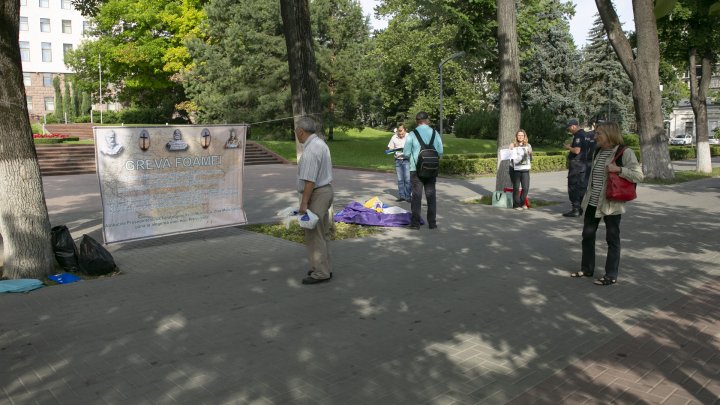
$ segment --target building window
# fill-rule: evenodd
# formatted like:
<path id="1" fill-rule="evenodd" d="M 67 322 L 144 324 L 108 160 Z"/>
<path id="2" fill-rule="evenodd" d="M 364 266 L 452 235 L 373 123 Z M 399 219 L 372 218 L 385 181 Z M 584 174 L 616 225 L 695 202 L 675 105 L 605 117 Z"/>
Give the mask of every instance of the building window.
<path id="1" fill-rule="evenodd" d="M 31 75 L 32 74 L 23 72 L 23 84 L 26 86 L 31 86 Z"/>
<path id="2" fill-rule="evenodd" d="M 20 5 L 23 6 L 27 6 L 27 0 L 20 0 Z"/>
<path id="3" fill-rule="evenodd" d="M 69 10 L 72 9 L 72 4 L 71 0 L 61 0 L 61 8 Z"/>
<path id="4" fill-rule="evenodd" d="M 90 28 L 90 23 L 87 21 L 83 21 L 83 34 L 88 33 L 91 27 Z"/>
<path id="5" fill-rule="evenodd" d="M 40 21 L 40 31 L 48 33 L 51 32 L 50 19 L 45 18 L 41 18 Z"/>
<path id="6" fill-rule="evenodd" d="M 71 34 L 72 32 L 72 27 L 71 20 L 62 20 L 62 32 L 66 34 Z"/>
<path id="7" fill-rule="evenodd" d="M 43 42 L 41 43 L 42 53 L 42 62 L 52 62 L 52 50 L 51 43 L 47 42 Z"/>
<path id="8" fill-rule="evenodd" d="M 53 111 L 55 110 L 55 106 L 54 97 L 44 97 L 44 102 L 45 110 L 49 112 L 49 111 Z"/>
<path id="9" fill-rule="evenodd" d="M 25 41 L 20 41 L 19 44 L 20 45 L 21 61 L 25 62 L 29 62 L 30 60 L 30 51 L 29 42 Z"/>
<path id="10" fill-rule="evenodd" d="M 33 103 L 31 95 L 26 97 L 27 107 L 28 111 L 32 111 L 33 109 Z"/>
<path id="11" fill-rule="evenodd" d="M 22 31 L 29 31 L 29 28 L 28 17 L 20 17 L 20 21 L 19 30 Z"/>
<path id="12" fill-rule="evenodd" d="M 64 61 L 67 57 L 67 54 L 68 52 L 73 50 L 73 46 L 72 44 L 64 43 L 63 46 L 63 57 Z"/>
<path id="13" fill-rule="evenodd" d="M 39 7 L 44 8 L 48 8 L 49 6 L 49 0 L 39 0 Z"/>
<path id="14" fill-rule="evenodd" d="M 43 73 L 43 86 L 46 87 L 52 87 L 53 85 L 53 78 L 51 73 Z"/>

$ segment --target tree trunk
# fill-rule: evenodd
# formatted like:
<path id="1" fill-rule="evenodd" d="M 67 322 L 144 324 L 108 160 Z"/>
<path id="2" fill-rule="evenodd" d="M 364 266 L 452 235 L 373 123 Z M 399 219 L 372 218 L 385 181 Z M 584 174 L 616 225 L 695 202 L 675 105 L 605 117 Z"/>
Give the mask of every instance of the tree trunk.
<path id="1" fill-rule="evenodd" d="M 673 179 L 674 174 L 669 156 L 668 141 L 663 124 L 659 75 L 659 45 L 656 21 L 653 12 L 654 0 L 633 0 L 633 9 L 637 39 L 637 57 L 633 53 L 629 41 L 623 32 L 617 15 L 610 0 L 596 0 L 597 7 L 612 46 L 633 85 L 633 97 L 640 141 L 643 168 L 646 179 Z"/>
<path id="2" fill-rule="evenodd" d="M 19 26 L 19 1 L 5 1 L 0 7 L 0 71 L 3 77 L 0 81 L 0 150 L 0 234 L 3 239 L 3 249 L 4 257 L 3 276 L 11 279 L 24 278 L 42 278 L 50 273 L 54 268 L 54 259 L 50 238 L 50 224 L 28 115 L 25 92 L 22 79 L 22 71 L 18 38 Z"/>
<path id="3" fill-rule="evenodd" d="M 497 0 L 497 18 L 498 28 L 497 33 L 500 64 L 500 91 L 499 124 L 497 143 L 498 153 L 498 170 L 496 176 L 496 190 L 500 191 L 511 186 L 509 175 L 509 162 L 500 160 L 500 149 L 511 143 L 515 134 L 520 127 L 521 115 L 520 73 L 515 0 Z"/>
<path id="4" fill-rule="evenodd" d="M 703 56 L 701 61 L 702 65 L 701 77 L 698 82 L 696 71 L 697 61 L 697 52 L 696 48 L 692 48 L 689 53 L 690 87 L 690 102 L 694 113 L 695 125 L 696 157 L 696 170 L 699 172 L 708 173 L 712 173 L 712 166 L 709 139 L 709 135 L 707 105 L 707 100 L 706 95 L 709 88 L 712 71 L 712 66 L 709 58 Z"/>
<path id="5" fill-rule="evenodd" d="M 313 47 L 308 0 L 280 0 L 283 28 L 287 49 L 291 88 L 293 113 L 296 121 L 302 116 L 311 115 L 318 124 L 317 136 L 324 136 L 322 114 L 317 66 Z M 298 159 L 300 155 L 300 146 L 296 139 L 296 147 Z"/>

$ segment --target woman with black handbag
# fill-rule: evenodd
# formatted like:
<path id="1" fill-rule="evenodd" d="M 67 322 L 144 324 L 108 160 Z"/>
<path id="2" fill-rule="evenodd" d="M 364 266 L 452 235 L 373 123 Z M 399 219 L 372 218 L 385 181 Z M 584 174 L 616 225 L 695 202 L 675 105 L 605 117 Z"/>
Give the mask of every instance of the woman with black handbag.
<path id="1" fill-rule="evenodd" d="M 570 277 L 590 277 L 594 276 L 595 260 L 595 243 L 597 228 L 602 218 L 606 226 L 606 240 L 608 244 L 608 250 L 605 267 L 605 275 L 595 280 L 594 284 L 602 286 L 614 285 L 617 281 L 621 249 L 620 244 L 620 228 L 621 214 L 625 213 L 624 201 L 608 198 L 607 193 L 608 177 L 615 172 L 619 177 L 634 183 L 641 182 L 644 177 L 641 166 L 637 159 L 633 150 L 624 146 L 619 126 L 611 121 L 598 124 L 595 133 L 598 148 L 593 159 L 591 175 L 586 193 L 582 202 L 582 207 L 584 211 L 584 221 L 582 235 L 582 248 L 581 271 L 572 273 Z"/>

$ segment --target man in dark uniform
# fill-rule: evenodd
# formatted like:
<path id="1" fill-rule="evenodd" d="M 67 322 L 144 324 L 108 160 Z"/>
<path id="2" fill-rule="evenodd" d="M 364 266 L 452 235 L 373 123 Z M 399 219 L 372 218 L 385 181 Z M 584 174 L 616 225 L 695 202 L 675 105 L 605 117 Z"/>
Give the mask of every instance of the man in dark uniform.
<path id="1" fill-rule="evenodd" d="M 572 140 L 563 147 L 569 151 L 568 158 L 568 193 L 572 209 L 562 215 L 566 217 L 578 217 L 582 215 L 581 203 L 587 188 L 589 177 L 591 173 L 592 158 L 595 147 L 594 132 L 586 133 L 579 125 L 578 119 L 572 119 L 568 120 L 566 127 L 569 133 L 572 134 Z"/>

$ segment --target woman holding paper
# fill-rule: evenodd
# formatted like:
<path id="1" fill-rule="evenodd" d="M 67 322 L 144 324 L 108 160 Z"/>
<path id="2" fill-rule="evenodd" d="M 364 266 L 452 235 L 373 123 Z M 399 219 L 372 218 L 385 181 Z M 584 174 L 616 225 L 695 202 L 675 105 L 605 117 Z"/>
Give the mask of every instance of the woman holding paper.
<path id="1" fill-rule="evenodd" d="M 513 185 L 513 208 L 519 210 L 528 209 L 526 202 L 529 189 L 529 183 L 530 179 L 529 172 L 531 167 L 532 153 L 532 147 L 528 142 L 528 138 L 526 133 L 523 129 L 519 129 L 516 134 L 515 141 L 509 145 L 509 149 L 513 152 L 509 171 L 511 180 Z"/>

